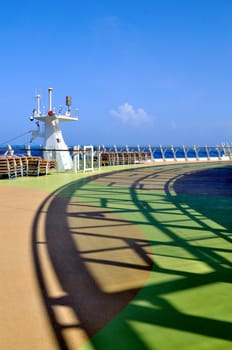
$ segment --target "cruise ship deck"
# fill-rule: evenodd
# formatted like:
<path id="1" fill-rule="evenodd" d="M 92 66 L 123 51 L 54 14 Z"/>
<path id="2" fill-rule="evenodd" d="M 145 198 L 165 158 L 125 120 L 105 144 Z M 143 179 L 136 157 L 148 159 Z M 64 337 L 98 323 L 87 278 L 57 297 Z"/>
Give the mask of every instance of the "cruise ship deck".
<path id="1" fill-rule="evenodd" d="M 232 305 L 231 301 L 232 229 L 231 211 L 232 207 L 232 162 L 195 163 L 191 164 L 151 164 L 111 167 L 105 167 L 91 173 L 53 173 L 46 176 L 24 177 L 0 180 L 0 233 L 1 237 L 0 272 L 1 288 L 0 348 L 15 350 L 117 350 L 216 349 L 232 349 Z"/>

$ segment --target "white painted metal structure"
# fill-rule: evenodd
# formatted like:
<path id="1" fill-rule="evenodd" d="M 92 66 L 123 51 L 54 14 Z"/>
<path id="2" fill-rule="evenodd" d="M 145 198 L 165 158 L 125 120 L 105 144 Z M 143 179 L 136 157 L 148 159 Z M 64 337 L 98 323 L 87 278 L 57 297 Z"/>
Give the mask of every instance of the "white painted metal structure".
<path id="1" fill-rule="evenodd" d="M 94 169 L 94 153 L 93 146 L 91 145 L 89 146 L 84 146 L 84 172 L 87 171 L 93 171 Z"/>
<path id="2" fill-rule="evenodd" d="M 54 109 L 52 103 L 52 92 L 53 88 L 48 88 L 49 107 L 47 113 L 42 114 L 41 109 L 41 96 L 36 94 L 37 106 L 33 111 L 33 115 L 29 118 L 32 120 L 36 120 L 44 123 L 44 130 L 45 131 L 41 132 L 39 123 L 37 121 L 37 130 L 32 131 L 32 137 L 31 142 L 34 138 L 41 137 L 45 140 L 43 146 L 44 147 L 43 156 L 44 158 L 49 160 L 54 159 L 57 161 L 57 171 L 64 171 L 73 169 L 73 163 L 68 147 L 65 143 L 60 126 L 60 122 L 77 121 L 78 119 L 76 116 L 74 117 L 71 116 L 71 97 L 66 95 L 66 101 L 67 111 L 62 115 L 62 107 L 59 108 L 59 113 L 57 114 Z"/>
<path id="3" fill-rule="evenodd" d="M 93 171 L 94 169 L 94 153 L 95 153 L 92 145 L 86 146 L 85 145 L 83 149 L 81 149 L 79 145 L 73 148 L 73 155 L 74 167 L 73 167 L 75 172 L 78 172 L 80 169 L 81 160 L 82 160 L 83 166 L 83 172 L 89 171 Z M 99 157 L 98 158 L 98 168 L 100 168 L 100 152 L 98 152 Z"/>

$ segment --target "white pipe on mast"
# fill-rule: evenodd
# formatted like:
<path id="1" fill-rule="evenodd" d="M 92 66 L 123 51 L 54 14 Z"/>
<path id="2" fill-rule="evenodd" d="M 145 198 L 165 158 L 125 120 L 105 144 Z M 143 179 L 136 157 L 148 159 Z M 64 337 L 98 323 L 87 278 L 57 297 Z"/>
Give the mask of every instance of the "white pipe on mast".
<path id="1" fill-rule="evenodd" d="M 49 98 L 49 111 L 52 111 L 52 92 L 53 88 L 48 88 Z"/>
<path id="2" fill-rule="evenodd" d="M 37 112 L 39 116 L 41 113 L 40 100 L 41 96 L 38 94 L 37 96 L 36 94 L 37 102 Z"/>

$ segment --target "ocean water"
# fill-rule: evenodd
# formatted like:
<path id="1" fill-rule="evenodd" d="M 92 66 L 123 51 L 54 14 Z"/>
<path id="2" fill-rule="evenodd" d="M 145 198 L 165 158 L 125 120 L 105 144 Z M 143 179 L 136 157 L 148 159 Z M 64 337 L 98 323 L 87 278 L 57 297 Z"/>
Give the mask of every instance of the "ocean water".
<path id="1" fill-rule="evenodd" d="M 25 155 L 27 154 L 27 150 L 25 146 L 26 145 L 11 145 L 12 150 L 14 151 L 14 155 Z M 30 147 L 31 151 L 31 155 L 36 156 L 42 156 L 42 147 L 38 145 L 34 145 Z M 10 149 L 9 151 L 8 146 L 0 146 L 0 155 L 4 155 L 8 150 L 8 156 L 10 153 Z"/>
<path id="2" fill-rule="evenodd" d="M 219 158 L 228 153 L 228 148 L 224 146 L 214 146 L 210 147 L 204 146 L 194 146 L 190 147 L 178 146 L 106 146 L 102 147 L 96 146 L 95 145 L 94 150 L 99 150 L 108 152 L 112 152 L 116 151 L 121 152 L 152 152 L 154 159 L 165 159 L 202 158 Z M 27 154 L 27 150 L 24 145 L 11 145 L 15 155 L 23 155 Z M 42 156 L 43 148 L 39 145 L 32 145 L 30 148 L 31 156 Z M 4 155 L 8 148 L 8 146 L 0 146 L 0 155 Z M 73 147 L 74 146 L 70 146 L 69 149 L 72 154 Z"/>

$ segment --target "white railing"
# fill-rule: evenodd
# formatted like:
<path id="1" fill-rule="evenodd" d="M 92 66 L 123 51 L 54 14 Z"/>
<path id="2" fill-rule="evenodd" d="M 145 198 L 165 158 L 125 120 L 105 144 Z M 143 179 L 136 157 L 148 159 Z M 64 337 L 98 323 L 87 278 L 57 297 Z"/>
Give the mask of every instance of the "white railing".
<path id="1" fill-rule="evenodd" d="M 165 163 L 170 162 L 178 163 L 178 162 L 201 161 L 232 161 L 232 144 L 223 144 L 220 146 L 184 146 L 161 146 L 143 146 L 137 145 L 136 147 L 120 146 L 113 145 L 112 147 L 108 147 L 102 146 L 94 147 L 91 145 L 81 147 L 80 145 L 72 147 L 65 151 L 70 152 L 73 162 L 73 167 L 72 171 L 78 172 L 83 171 L 83 172 L 92 171 L 95 169 L 99 169 L 103 166 L 111 165 L 111 166 L 143 163 L 152 162 L 156 163 L 161 162 Z M 14 148 L 9 144 L 2 154 L 8 155 L 19 154 L 34 155 L 32 154 L 36 151 L 29 145 L 19 148 Z M 40 147 L 41 155 L 46 150 Z M 57 149 L 56 152 L 60 152 Z M 38 148 L 36 150 L 38 153 Z"/>

